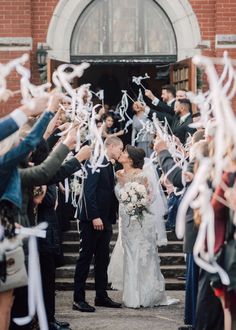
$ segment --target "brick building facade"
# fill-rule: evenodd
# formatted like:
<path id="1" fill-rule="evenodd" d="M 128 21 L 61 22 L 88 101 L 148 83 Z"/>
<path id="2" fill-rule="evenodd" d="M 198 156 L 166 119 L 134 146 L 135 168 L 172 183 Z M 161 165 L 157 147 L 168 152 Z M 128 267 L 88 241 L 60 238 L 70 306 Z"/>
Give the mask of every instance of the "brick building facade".
<path id="1" fill-rule="evenodd" d="M 15 58 L 24 53 L 30 53 L 30 62 L 28 64 L 32 71 L 32 80 L 35 84 L 40 82 L 36 54 L 39 44 L 42 43 L 49 46 L 51 50 L 48 53 L 48 57 L 56 60 L 65 61 L 70 61 L 69 56 L 70 49 L 65 44 L 65 53 L 63 49 L 63 40 L 71 40 L 71 32 L 74 28 L 73 24 L 78 20 L 81 13 L 89 6 L 97 1 L 75 0 L 13 0 L 1 0 L 0 19 L 0 62 L 5 62 Z M 227 49 L 231 57 L 236 59 L 236 0 L 230 0 L 148 0 L 156 3 L 162 8 L 169 19 L 174 31 L 176 35 L 177 51 L 177 60 L 182 60 L 193 55 L 200 52 L 206 55 L 213 56 L 222 56 L 223 51 Z M 1 103 L 1 116 L 13 108 L 17 106 L 19 101 L 17 95 L 6 104 Z M 15 72 L 8 78 L 8 87 L 12 90 L 17 90 L 19 86 L 18 78 Z M 56 45 L 61 43 L 61 47 L 57 52 Z M 191 47 L 186 47 L 185 42 L 191 43 Z M 183 34 L 189 32 L 187 37 Z M 191 31 L 188 30 L 190 25 Z"/>

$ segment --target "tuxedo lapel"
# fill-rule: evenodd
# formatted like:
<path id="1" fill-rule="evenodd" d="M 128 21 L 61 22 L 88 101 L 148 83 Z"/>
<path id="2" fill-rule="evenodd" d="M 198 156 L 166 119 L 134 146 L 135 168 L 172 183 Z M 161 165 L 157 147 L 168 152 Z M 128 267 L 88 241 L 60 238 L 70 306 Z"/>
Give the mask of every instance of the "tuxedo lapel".
<path id="1" fill-rule="evenodd" d="M 182 125 L 188 126 L 191 122 L 192 124 L 192 119 L 190 114 L 184 121 L 179 124 L 180 128 Z"/>
<path id="2" fill-rule="evenodd" d="M 103 164 L 108 166 L 104 167 L 105 172 L 108 179 L 110 183 L 112 188 L 114 187 L 114 182 L 115 184 L 114 177 L 113 167 L 111 163 L 112 162 L 110 162 L 106 159 L 105 159 Z"/>
<path id="3" fill-rule="evenodd" d="M 172 127 L 172 131 L 174 131 L 176 127 L 177 128 L 179 125 L 180 127 L 180 121 L 179 116 L 175 115 L 173 121 L 171 129 Z"/>

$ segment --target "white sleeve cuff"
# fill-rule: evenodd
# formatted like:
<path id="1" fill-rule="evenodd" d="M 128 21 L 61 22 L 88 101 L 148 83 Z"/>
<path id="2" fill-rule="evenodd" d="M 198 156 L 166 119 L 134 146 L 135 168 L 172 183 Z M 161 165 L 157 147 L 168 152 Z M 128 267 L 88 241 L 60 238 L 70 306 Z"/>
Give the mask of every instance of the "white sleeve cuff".
<path id="1" fill-rule="evenodd" d="M 17 109 L 13 111 L 10 115 L 11 118 L 15 121 L 18 126 L 19 127 L 23 126 L 28 120 L 28 118 L 22 110 L 18 109 Z"/>
<path id="2" fill-rule="evenodd" d="M 148 115 L 150 111 L 150 107 L 146 106 L 145 107 L 145 114 Z"/>
<path id="3" fill-rule="evenodd" d="M 157 106 L 160 100 L 157 98 L 155 98 L 152 102 L 153 105 L 156 106 Z"/>

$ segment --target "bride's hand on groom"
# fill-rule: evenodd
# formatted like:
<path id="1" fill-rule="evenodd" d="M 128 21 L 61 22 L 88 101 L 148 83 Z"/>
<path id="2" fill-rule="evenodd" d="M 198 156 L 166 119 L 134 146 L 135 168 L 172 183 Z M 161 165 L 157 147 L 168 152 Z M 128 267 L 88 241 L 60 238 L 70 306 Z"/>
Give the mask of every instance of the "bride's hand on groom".
<path id="1" fill-rule="evenodd" d="M 101 218 L 97 218 L 92 220 L 93 224 L 94 230 L 101 230 L 101 232 L 104 228 L 103 222 L 102 222 Z"/>

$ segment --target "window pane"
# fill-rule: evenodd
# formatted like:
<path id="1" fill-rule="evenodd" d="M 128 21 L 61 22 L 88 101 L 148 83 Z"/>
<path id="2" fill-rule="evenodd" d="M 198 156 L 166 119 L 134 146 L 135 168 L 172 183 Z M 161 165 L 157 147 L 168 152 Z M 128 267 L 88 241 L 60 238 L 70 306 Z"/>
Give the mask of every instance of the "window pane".
<path id="1" fill-rule="evenodd" d="M 112 28 L 111 32 L 112 38 L 111 43 L 112 41 L 112 53 L 115 54 L 131 53 L 135 53 L 137 49 L 138 34 L 136 29 L 138 25 L 138 19 L 137 0 L 130 1 L 124 0 L 112 0 L 111 3 L 112 4 L 111 13 L 113 15 L 113 19 L 111 23 Z"/>
<path id="2" fill-rule="evenodd" d="M 176 45 L 174 32 L 170 22 L 165 14 L 159 6 L 152 0 L 95 0 L 82 14 L 79 18 L 74 29 L 71 41 L 71 55 L 141 55 L 176 54 Z"/>
<path id="3" fill-rule="evenodd" d="M 171 24 L 167 17 L 164 13 L 153 1 L 145 0 L 145 27 L 146 45 L 146 49 L 147 53 L 158 54 L 176 54 L 176 45 L 175 38 Z"/>

